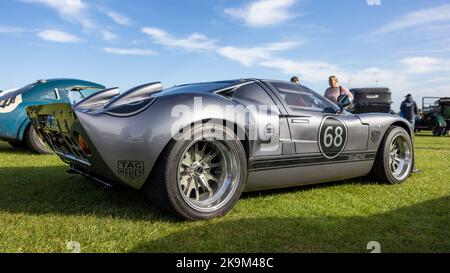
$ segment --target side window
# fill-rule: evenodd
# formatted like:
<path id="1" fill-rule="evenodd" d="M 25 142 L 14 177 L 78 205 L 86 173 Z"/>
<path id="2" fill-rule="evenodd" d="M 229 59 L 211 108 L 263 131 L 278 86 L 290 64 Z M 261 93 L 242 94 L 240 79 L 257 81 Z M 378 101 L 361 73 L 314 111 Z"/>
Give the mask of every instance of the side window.
<path id="1" fill-rule="evenodd" d="M 328 108 L 336 109 L 337 106 L 332 103 L 325 98 L 319 95 L 313 91 L 303 86 L 280 82 L 270 82 L 274 86 L 285 103 L 291 110 L 302 110 L 319 111 L 321 112 Z"/>
<path id="2" fill-rule="evenodd" d="M 266 105 L 270 106 L 275 104 L 271 97 L 267 94 L 265 90 L 260 87 L 257 83 L 252 83 L 243 86 L 238 89 L 234 92 L 233 98 L 243 99 L 255 102 L 256 105 Z"/>
<path id="3" fill-rule="evenodd" d="M 28 94 L 28 98 L 32 99 L 33 100 L 38 100 L 53 101 L 58 100 L 58 95 L 55 89 L 43 89 L 45 90 L 39 89 L 35 89 Z"/>

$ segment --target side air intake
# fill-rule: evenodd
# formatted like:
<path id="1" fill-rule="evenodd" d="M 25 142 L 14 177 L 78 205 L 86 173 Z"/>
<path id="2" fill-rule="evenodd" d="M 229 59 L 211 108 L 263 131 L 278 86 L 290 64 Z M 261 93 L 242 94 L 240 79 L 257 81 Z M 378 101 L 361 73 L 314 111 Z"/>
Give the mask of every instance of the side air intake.
<path id="1" fill-rule="evenodd" d="M 104 105 L 111 101 L 111 99 L 119 95 L 120 93 L 119 88 L 115 87 L 116 88 L 107 89 L 103 90 L 88 97 L 74 106 L 74 108 L 90 108 L 99 105 Z"/>
<path id="2" fill-rule="evenodd" d="M 150 98 L 152 94 L 154 94 L 162 91 L 163 86 L 161 82 L 154 82 L 156 83 L 151 83 L 139 86 L 132 89 L 119 96 L 109 103 L 104 109 L 109 109 L 129 104 L 137 103 Z"/>

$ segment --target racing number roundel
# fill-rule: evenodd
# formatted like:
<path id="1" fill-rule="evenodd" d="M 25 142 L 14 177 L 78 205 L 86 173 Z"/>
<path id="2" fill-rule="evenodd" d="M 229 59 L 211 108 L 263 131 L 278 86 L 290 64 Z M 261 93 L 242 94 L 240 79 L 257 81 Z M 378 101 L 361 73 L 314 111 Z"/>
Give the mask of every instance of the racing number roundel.
<path id="1" fill-rule="evenodd" d="M 328 116 L 323 119 L 319 132 L 319 146 L 320 150 L 324 157 L 328 159 L 333 159 L 337 157 L 342 153 L 346 146 L 348 138 L 348 128 L 344 122 L 334 117 Z"/>

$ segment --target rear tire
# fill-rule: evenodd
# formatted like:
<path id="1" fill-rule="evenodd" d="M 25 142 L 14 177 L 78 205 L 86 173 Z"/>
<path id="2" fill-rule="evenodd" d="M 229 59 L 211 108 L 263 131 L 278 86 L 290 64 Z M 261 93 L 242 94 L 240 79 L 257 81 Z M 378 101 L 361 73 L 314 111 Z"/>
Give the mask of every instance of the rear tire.
<path id="1" fill-rule="evenodd" d="M 25 131 L 25 136 L 24 134 L 26 144 L 29 150 L 34 153 L 39 154 L 51 154 L 52 152 L 50 148 L 44 143 L 42 141 L 37 134 L 37 133 L 34 128 L 35 127 L 30 126 L 29 125 Z"/>
<path id="2" fill-rule="evenodd" d="M 410 136 L 405 129 L 397 126 L 392 126 L 387 131 L 378 152 L 372 172 L 372 176 L 376 181 L 393 184 L 400 184 L 408 179 L 413 169 L 414 161 L 414 154 L 412 141 Z"/>
<path id="3" fill-rule="evenodd" d="M 25 144 L 23 141 L 8 141 L 9 144 L 14 148 L 18 149 L 22 149 L 27 148 L 26 142 Z"/>
<path id="4" fill-rule="evenodd" d="M 177 217 L 192 221 L 199 220 L 207 220 L 227 214 L 234 206 L 239 199 L 244 188 L 247 177 L 247 160 L 245 151 L 241 143 L 231 130 L 221 125 L 198 125 L 181 136 L 180 140 L 171 142 L 160 157 L 147 185 L 147 194 L 151 201 L 159 208 Z M 210 139 L 214 136 L 221 136 L 220 138 Z"/>

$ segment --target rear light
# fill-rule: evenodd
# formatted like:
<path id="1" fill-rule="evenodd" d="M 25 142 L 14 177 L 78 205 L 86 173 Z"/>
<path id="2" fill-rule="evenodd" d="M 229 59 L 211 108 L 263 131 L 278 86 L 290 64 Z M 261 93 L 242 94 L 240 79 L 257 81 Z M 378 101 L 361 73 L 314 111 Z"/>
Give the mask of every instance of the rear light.
<path id="1" fill-rule="evenodd" d="M 79 135 L 78 139 L 79 145 L 81 149 L 85 155 L 90 156 L 91 154 L 91 152 L 88 144 L 86 140 L 80 135 Z"/>

